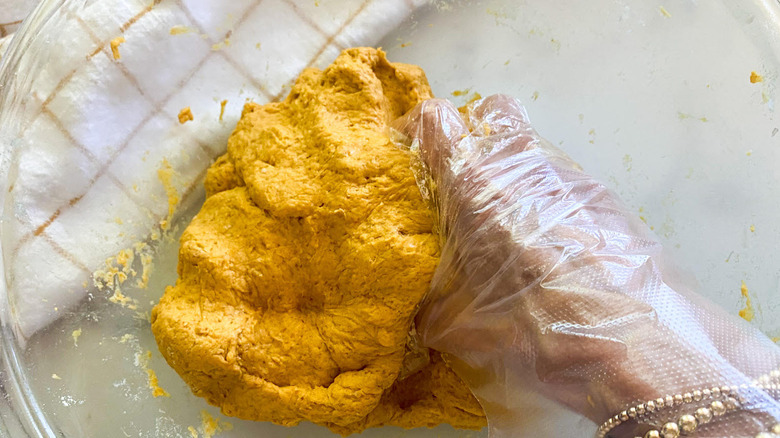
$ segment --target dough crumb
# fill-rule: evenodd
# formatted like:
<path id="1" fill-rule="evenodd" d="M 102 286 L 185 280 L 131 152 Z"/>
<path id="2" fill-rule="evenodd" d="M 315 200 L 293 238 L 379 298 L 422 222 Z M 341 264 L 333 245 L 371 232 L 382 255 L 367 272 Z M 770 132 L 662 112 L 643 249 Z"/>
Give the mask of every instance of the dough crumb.
<path id="1" fill-rule="evenodd" d="M 202 438 L 211 438 L 220 433 L 225 431 L 229 431 L 233 429 L 233 425 L 230 423 L 211 416 L 209 412 L 205 410 L 201 410 L 201 418 Z"/>
<path id="2" fill-rule="evenodd" d="M 476 92 L 474 92 L 467 102 L 467 104 L 470 104 L 478 100 L 482 99 L 482 97 L 480 93 Z"/>
<path id="3" fill-rule="evenodd" d="M 121 59 L 121 55 L 119 51 L 119 46 L 126 41 L 124 37 L 120 36 L 121 37 L 117 37 L 110 41 L 110 45 L 113 56 L 114 59 L 117 60 Z"/>
<path id="4" fill-rule="evenodd" d="M 78 347 L 78 340 L 82 333 L 82 329 L 81 328 L 74 330 L 71 335 L 73 339 L 74 345 L 76 347 Z"/>
<path id="5" fill-rule="evenodd" d="M 214 44 L 211 46 L 212 51 L 218 51 L 230 45 L 230 39 L 226 38 L 224 41 Z"/>
<path id="6" fill-rule="evenodd" d="M 742 297 L 746 299 L 745 307 L 739 311 L 739 316 L 746 320 L 746 321 L 750 322 L 755 318 L 755 314 L 748 292 L 748 288 L 743 280 L 740 289 Z"/>
<path id="7" fill-rule="evenodd" d="M 167 231 L 170 227 L 175 211 L 180 199 L 176 188 L 173 182 L 176 173 L 170 164 L 167 159 L 163 159 L 160 167 L 158 170 L 158 178 L 163 185 L 168 199 L 168 213 L 165 219 L 160 221 L 160 226 L 163 231 Z"/>
<path id="8" fill-rule="evenodd" d="M 136 274 L 135 270 L 131 267 L 135 256 L 132 248 L 122 250 L 114 256 L 110 257 L 105 260 L 105 268 L 98 270 L 92 273 L 93 281 L 93 285 L 99 290 L 103 290 L 107 287 L 117 287 L 125 282 L 127 278 Z"/>
<path id="9" fill-rule="evenodd" d="M 470 97 L 468 97 L 465 103 L 457 108 L 460 113 L 465 115 L 468 111 L 468 106 L 473 103 L 482 98 L 481 94 L 477 92 L 473 92 Z"/>
<path id="10" fill-rule="evenodd" d="M 708 120 L 706 116 L 698 117 L 696 117 L 693 115 L 681 112 L 678 112 L 678 116 L 679 120 L 694 119 L 698 120 L 705 123 L 709 121 Z"/>
<path id="11" fill-rule="evenodd" d="M 185 34 L 191 32 L 191 29 L 186 26 L 182 25 L 176 25 L 170 28 L 170 35 L 178 35 Z"/>
<path id="12" fill-rule="evenodd" d="M 155 371 L 150 368 L 147 368 L 146 371 L 148 375 L 149 381 L 149 387 L 153 390 L 152 394 L 154 398 L 161 397 L 170 397 L 170 394 L 161 387 L 159 386 L 159 382 L 157 377 Z"/>
<path id="13" fill-rule="evenodd" d="M 660 5 L 659 10 L 663 16 L 669 18 L 672 16 L 668 10 L 663 6 L 661 6 Z"/>
<path id="14" fill-rule="evenodd" d="M 51 377 L 52 379 L 57 380 L 61 380 L 61 377 L 56 374 L 52 374 Z"/>
<path id="15" fill-rule="evenodd" d="M 153 261 L 152 248 L 148 246 L 145 242 L 137 242 L 134 246 L 134 250 L 139 256 L 141 263 L 141 278 L 138 279 L 135 286 L 140 289 L 147 289 L 148 285 L 149 277 L 153 269 Z"/>
<path id="16" fill-rule="evenodd" d="M 756 228 L 755 229 L 755 225 L 750 225 L 750 230 L 751 232 L 755 232 Z"/>
<path id="17" fill-rule="evenodd" d="M 192 438 L 199 438 L 199 435 L 197 431 L 194 426 L 190 426 L 189 425 L 188 430 Z"/>
<path id="18" fill-rule="evenodd" d="M 121 306 L 131 310 L 136 310 L 138 307 L 137 301 L 134 299 L 123 294 L 119 287 L 115 287 L 114 293 L 112 295 L 109 299 L 110 302 L 121 305 Z"/>
<path id="19" fill-rule="evenodd" d="M 134 286 L 143 289 L 147 289 L 150 274 L 153 268 L 153 249 L 144 242 L 137 242 L 132 247 L 121 250 L 117 255 L 107 258 L 105 262 L 105 268 L 95 271 L 92 275 L 93 285 L 99 290 L 111 289 L 115 293 L 108 299 L 112 302 L 119 304 L 132 310 L 137 310 L 137 302 L 123 294 L 120 288 L 129 278 L 135 278 L 138 273 L 133 267 L 135 260 L 140 259 L 141 274 Z"/>
<path id="20" fill-rule="evenodd" d="M 633 162 L 632 158 L 630 154 L 625 154 L 623 158 L 623 164 L 627 172 L 631 171 L 633 166 Z"/>
<path id="21" fill-rule="evenodd" d="M 145 354 L 136 353 L 136 365 L 142 368 L 147 374 L 149 387 L 152 391 L 153 397 L 170 397 L 170 394 L 161 387 L 157 376 L 154 370 L 149 367 L 149 363 L 153 354 L 147 350 Z"/>
<path id="22" fill-rule="evenodd" d="M 195 120 L 194 119 L 194 117 L 190 107 L 186 107 L 182 109 L 181 109 L 178 115 L 178 120 L 180 124 L 183 124 L 189 121 Z"/>
<path id="23" fill-rule="evenodd" d="M 750 82 L 754 84 L 756 83 L 763 82 L 763 76 L 760 75 L 754 71 L 752 71 L 750 75 Z"/>
<path id="24" fill-rule="evenodd" d="M 226 106 L 226 105 L 228 102 L 228 100 L 222 100 L 220 103 L 220 108 L 219 121 L 222 122 Z"/>
<path id="25" fill-rule="evenodd" d="M 140 255 L 141 265 L 142 263 L 142 269 L 141 278 L 138 279 L 136 283 L 136 287 L 140 289 L 147 289 L 148 287 L 149 277 L 153 267 L 153 258 L 151 254 L 144 253 Z"/>

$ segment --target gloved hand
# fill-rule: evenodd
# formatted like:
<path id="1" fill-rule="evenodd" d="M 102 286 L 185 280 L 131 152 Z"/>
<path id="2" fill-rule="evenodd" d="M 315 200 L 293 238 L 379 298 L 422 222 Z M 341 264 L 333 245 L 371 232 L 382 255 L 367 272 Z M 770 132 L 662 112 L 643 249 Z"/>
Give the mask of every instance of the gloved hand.
<path id="1" fill-rule="evenodd" d="M 430 200 L 442 240 L 442 258 L 428 294 L 415 321 L 424 345 L 443 352 L 453 369 L 466 381 L 483 405 L 488 417 L 491 437 L 529 436 L 521 428 L 520 395 L 532 391 L 561 403 L 599 424 L 639 403 L 679 394 L 677 402 L 643 406 L 646 413 L 619 425 L 608 436 L 636 437 L 703 408 L 714 414 L 710 422 L 701 410 L 694 437 L 753 437 L 780 422 L 780 392 L 762 388 L 780 380 L 768 375 L 780 366 L 780 349 L 760 332 L 689 291 L 666 264 L 661 246 L 642 221 L 632 215 L 609 189 L 586 174 L 567 156 L 544 140 L 531 127 L 524 109 L 517 100 L 498 94 L 476 102 L 462 115 L 448 100 L 427 100 L 394 124 L 401 145 L 409 146 L 422 194 Z M 726 385 L 746 385 L 730 391 L 738 403 L 709 389 Z M 721 416 L 712 402 L 724 402 L 728 411 Z M 753 380 L 766 375 L 759 385 Z"/>

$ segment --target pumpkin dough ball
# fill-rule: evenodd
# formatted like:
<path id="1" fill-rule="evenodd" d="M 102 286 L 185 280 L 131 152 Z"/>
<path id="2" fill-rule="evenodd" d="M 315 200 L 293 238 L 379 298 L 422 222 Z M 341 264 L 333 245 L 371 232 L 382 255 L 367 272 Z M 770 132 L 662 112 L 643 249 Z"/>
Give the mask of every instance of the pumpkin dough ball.
<path id="1" fill-rule="evenodd" d="M 182 235 L 176 286 L 169 287 L 152 313 L 152 329 L 163 356 L 195 392 L 230 416 L 291 426 L 305 419 L 346 435 L 385 424 L 410 428 L 447 423 L 464 428 L 481 428 L 486 422 L 479 403 L 435 351 L 428 362 L 410 375 L 398 378 L 411 351 L 407 346 L 413 316 L 428 287 L 439 260 L 438 238 L 432 232 L 432 217 L 417 188 L 408 153 L 391 144 L 388 124 L 433 94 L 420 67 L 388 62 L 380 49 L 358 48 L 346 50 L 326 70 L 308 69 L 301 74 L 285 101 L 263 105 L 248 103 L 223 155 L 209 169 L 205 183 L 208 199 Z"/>

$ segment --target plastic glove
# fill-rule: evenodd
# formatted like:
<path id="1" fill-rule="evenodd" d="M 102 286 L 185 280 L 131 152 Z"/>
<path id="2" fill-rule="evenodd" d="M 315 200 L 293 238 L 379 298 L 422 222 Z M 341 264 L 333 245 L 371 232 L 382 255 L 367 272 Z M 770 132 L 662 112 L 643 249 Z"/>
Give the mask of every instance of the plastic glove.
<path id="1" fill-rule="evenodd" d="M 524 109 L 517 100 L 499 94 L 475 102 L 463 116 L 448 100 L 426 100 L 395 124 L 401 143 L 410 148 L 421 191 L 433 205 L 442 239 L 442 258 L 428 294 L 415 321 L 424 345 L 443 352 L 453 369 L 467 382 L 486 410 L 492 437 L 523 436 L 522 395 L 532 391 L 555 400 L 599 424 L 625 409 L 648 400 L 723 385 L 747 385 L 738 391 L 742 406 L 697 427 L 696 437 L 754 437 L 780 421 L 779 393 L 753 387 L 753 380 L 780 367 L 780 349 L 760 332 L 686 289 L 665 262 L 661 246 L 645 225 L 625 208 L 614 193 L 585 173 L 570 158 L 544 140 L 532 129 Z M 632 437 L 710 404 L 714 399 L 668 407 L 618 426 L 609 436 Z"/>

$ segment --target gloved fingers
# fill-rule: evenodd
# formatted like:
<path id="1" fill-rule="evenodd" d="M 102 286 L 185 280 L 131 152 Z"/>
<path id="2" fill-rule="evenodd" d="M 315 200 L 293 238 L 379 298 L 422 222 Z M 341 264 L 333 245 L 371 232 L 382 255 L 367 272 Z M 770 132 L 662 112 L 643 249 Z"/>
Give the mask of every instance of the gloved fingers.
<path id="1" fill-rule="evenodd" d="M 469 135 L 469 131 L 458 110 L 449 101 L 442 99 L 430 99 L 419 104 L 407 114 L 394 123 L 392 128 L 401 133 L 408 141 L 408 146 L 414 147 L 415 143 L 419 146 L 420 157 L 429 170 L 434 181 L 438 181 L 449 168 L 449 161 L 453 155 L 453 151 L 461 141 Z"/>
<path id="2" fill-rule="evenodd" d="M 540 392 L 599 422 L 638 401 L 714 386 L 743 384 L 778 367 L 778 349 L 757 332 L 740 328 L 722 313 L 690 301 L 688 294 L 668 283 L 673 276 L 665 269 L 659 244 L 611 191 L 586 174 L 562 152 L 546 142 L 533 130 L 519 101 L 505 96 L 492 96 L 474 103 L 466 114 L 467 123 L 449 102 L 429 101 L 412 110 L 401 125 L 407 135 L 417 141 L 422 159 L 428 164 L 424 180 L 436 201 L 435 210 L 446 242 L 430 292 L 415 320 L 424 344 L 445 353 L 485 405 L 489 416 L 515 409 L 513 395 L 519 389 Z M 758 431 L 762 421 L 751 412 L 777 415 L 779 405 L 767 393 L 745 392 L 744 416 L 718 421 L 715 427 L 738 431 Z M 663 423 L 678 414 L 669 410 L 643 421 Z M 500 382 L 521 382 L 516 385 L 501 386 Z"/>
<path id="3" fill-rule="evenodd" d="M 526 130 L 530 128 L 530 122 L 527 114 L 521 103 L 516 99 L 506 95 L 496 94 L 479 100 L 469 105 L 468 112 L 468 120 L 471 127 L 476 133 L 483 133 L 487 135 L 499 135 L 507 133 L 515 133 Z"/>
<path id="4" fill-rule="evenodd" d="M 532 128 L 526 112 L 519 100 L 505 95 L 493 95 L 473 102 L 467 108 L 465 116 L 472 134 L 471 143 L 472 163 L 480 162 L 479 166 L 484 166 L 533 149 L 540 143 L 540 138 Z M 468 167 L 464 166 L 464 170 L 471 171 Z"/>

